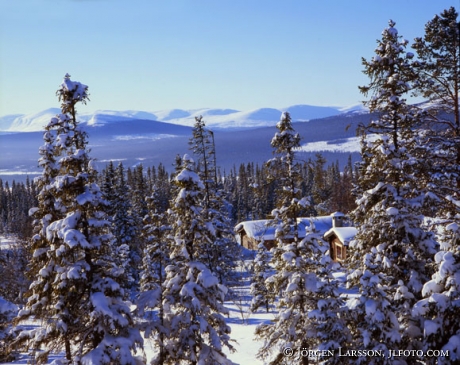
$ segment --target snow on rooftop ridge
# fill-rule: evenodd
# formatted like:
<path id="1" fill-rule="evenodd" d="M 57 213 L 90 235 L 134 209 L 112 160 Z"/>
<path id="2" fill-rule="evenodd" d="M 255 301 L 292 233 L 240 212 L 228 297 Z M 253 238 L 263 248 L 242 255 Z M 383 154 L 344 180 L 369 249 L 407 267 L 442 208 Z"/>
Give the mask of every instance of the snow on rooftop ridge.
<path id="1" fill-rule="evenodd" d="M 334 234 L 342 243 L 346 245 L 352 240 L 353 240 L 357 233 L 357 229 L 354 227 L 333 227 L 324 233 L 325 238 L 329 237 Z"/>
<path id="2" fill-rule="evenodd" d="M 338 211 L 333 213 L 332 212 L 331 217 L 342 217 L 346 215 L 341 212 Z"/>

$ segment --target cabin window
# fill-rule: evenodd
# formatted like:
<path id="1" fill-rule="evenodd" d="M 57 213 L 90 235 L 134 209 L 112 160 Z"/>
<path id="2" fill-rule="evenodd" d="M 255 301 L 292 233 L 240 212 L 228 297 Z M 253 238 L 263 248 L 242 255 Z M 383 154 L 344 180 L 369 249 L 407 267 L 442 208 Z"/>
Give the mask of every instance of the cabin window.
<path id="1" fill-rule="evenodd" d="M 338 245 L 337 243 L 336 248 L 336 259 L 342 261 L 345 259 L 345 249 L 342 245 Z"/>

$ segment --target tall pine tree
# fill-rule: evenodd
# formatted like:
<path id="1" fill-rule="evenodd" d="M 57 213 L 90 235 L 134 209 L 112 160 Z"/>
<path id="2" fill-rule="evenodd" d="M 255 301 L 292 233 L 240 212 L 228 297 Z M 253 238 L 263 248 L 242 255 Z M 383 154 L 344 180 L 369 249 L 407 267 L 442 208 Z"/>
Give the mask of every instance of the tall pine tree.
<path id="1" fill-rule="evenodd" d="M 414 314 L 421 314 L 425 318 L 424 329 L 424 348 L 449 350 L 451 356 L 439 359 L 439 363 L 452 364 L 460 362 L 460 321 L 458 316 L 460 297 L 460 254 L 459 250 L 460 202 L 460 119 L 459 102 L 460 80 L 460 32 L 457 11 L 452 7 L 436 16 L 426 24 L 424 37 L 416 38 L 413 47 L 417 51 L 418 59 L 414 64 L 420 75 L 416 86 L 419 93 L 429 100 L 427 112 L 430 118 L 427 125 L 425 143 L 427 154 L 425 161 L 429 161 L 427 175 L 430 192 L 438 197 L 434 208 L 428 212 L 435 214 L 441 249 L 435 256 L 436 267 L 434 276 L 423 288 L 424 299 L 417 303 Z M 435 359 L 427 359 L 433 363 Z"/>
<path id="2" fill-rule="evenodd" d="M 412 316 L 411 309 L 417 299 L 421 297 L 421 288 L 431 275 L 429 263 L 434 252 L 434 242 L 431 235 L 422 228 L 422 209 L 426 192 L 420 184 L 421 162 L 414 156 L 420 144 L 417 134 L 420 123 L 420 116 L 417 109 L 407 105 L 404 97 L 411 89 L 415 75 L 410 63 L 413 55 L 405 51 L 407 43 L 398 33 L 394 22 L 390 21 L 377 45 L 374 57 L 368 61 L 363 58 L 364 72 L 370 79 L 370 84 L 359 88 L 366 95 L 371 92 L 371 98 L 366 104 L 372 112 L 377 112 L 380 118 L 371 122 L 366 131 L 367 135 L 372 133 L 378 137 L 374 142 L 364 139 L 362 143 L 363 160 L 358 184 L 361 195 L 357 201 L 357 206 L 352 215 L 358 226 L 358 232 L 351 248 L 349 282 L 359 288 L 359 296 L 348 303 L 352 313 L 349 323 L 357 349 L 384 350 L 419 348 L 422 333 L 418 319 Z M 373 358 L 362 361 L 379 364 L 386 363 L 391 364 L 411 362 L 416 359 L 406 358 L 391 359 L 385 358 Z"/>
<path id="3" fill-rule="evenodd" d="M 316 280 L 311 266 L 306 263 L 310 248 L 300 238 L 300 228 L 298 222 L 299 212 L 308 205 L 308 199 L 300 197 L 300 166 L 295 160 L 295 150 L 300 144 L 300 135 L 294 131 L 289 113 L 285 112 L 276 126 L 278 130 L 270 143 L 274 148 L 275 158 L 268 163 L 276 166 L 275 177 L 281 180 L 278 195 L 279 207 L 273 211 L 276 234 L 277 246 L 272 249 L 272 258 L 271 263 L 275 270 L 274 274 L 265 280 L 270 293 L 277 293 L 279 297 L 276 307 L 278 311 L 272 323 L 259 325 L 256 330 L 256 337 L 265 341 L 258 353 L 258 357 L 269 361 L 268 364 L 274 365 L 284 363 L 285 357 L 282 350 L 287 347 L 306 349 L 311 348 L 311 343 L 305 334 L 305 330 L 308 326 L 308 312 L 312 309 L 314 304 L 310 301 L 311 292 L 316 291 Z M 307 364 L 309 358 L 303 357 L 300 363 Z"/>
<path id="4" fill-rule="evenodd" d="M 39 207 L 31 210 L 36 216 L 36 234 L 33 239 L 32 272 L 35 276 L 28 295 L 28 302 L 17 318 L 18 323 L 31 318 L 43 320 L 43 327 L 22 332 L 16 343 L 26 344 L 30 350 L 38 350 L 37 361 L 45 364 L 50 351 L 65 351 L 66 362 L 76 364 L 136 364 L 137 360 L 133 353 L 143 342 L 135 327 L 128 303 L 123 300 L 125 295 L 121 279 L 123 272 L 112 259 L 118 254 L 114 249 L 113 240 L 105 211 L 106 202 L 102 198 L 102 194 L 96 183 L 96 175 L 86 148 L 87 142 L 86 135 L 77 122 L 75 105 L 79 102 L 85 103 L 88 98 L 87 85 L 72 81 L 67 74 L 57 92 L 61 105 L 62 113 L 51 119 L 44 136 L 45 144 L 40 151 L 40 164 L 45 168 L 39 181 L 40 193 Z"/>

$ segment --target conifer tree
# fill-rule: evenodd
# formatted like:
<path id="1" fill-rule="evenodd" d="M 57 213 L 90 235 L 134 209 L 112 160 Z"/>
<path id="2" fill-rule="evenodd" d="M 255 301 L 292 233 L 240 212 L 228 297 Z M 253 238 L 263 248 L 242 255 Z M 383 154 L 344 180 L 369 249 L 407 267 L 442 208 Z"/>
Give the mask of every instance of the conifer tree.
<path id="1" fill-rule="evenodd" d="M 36 361 L 45 364 L 50 351 L 64 351 L 67 363 L 79 364 L 136 364 L 137 360 L 132 352 L 142 345 L 142 338 L 134 325 L 129 306 L 123 299 L 125 294 L 121 279 L 123 272 L 112 259 L 116 254 L 105 211 L 106 201 L 102 199 L 102 194 L 96 183 L 96 175 L 86 148 L 87 140 L 77 121 L 75 105 L 79 102 L 85 103 L 88 98 L 87 86 L 70 80 L 70 76 L 66 75 L 57 93 L 61 104 L 62 113 L 51 119 L 44 136 L 46 145 L 40 150 L 42 158 L 38 161 L 45 169 L 39 181 L 40 192 L 39 207 L 31 210 L 36 216 L 37 232 L 33 239 L 34 252 L 31 271 L 35 276 L 28 295 L 28 302 L 17 318 L 18 323 L 31 318 L 39 319 L 44 323 L 44 327 L 22 332 L 15 342 L 25 344 L 32 350 L 39 350 Z"/>
<path id="2" fill-rule="evenodd" d="M 424 359 L 427 364 L 435 364 L 437 360 L 439 364 L 458 364 L 460 360 L 460 322 L 458 316 L 460 308 L 460 227 L 457 223 L 450 223 L 443 231 L 441 238 L 441 249 L 435 256 L 437 270 L 433 275 L 431 280 L 426 283 L 423 288 L 422 293 L 425 298 L 421 300 L 414 306 L 413 313 L 416 316 L 421 316 L 425 319 L 424 326 L 424 350 L 439 350 L 448 351 L 449 356 L 437 359 L 433 358 Z"/>
<path id="3" fill-rule="evenodd" d="M 453 313 L 457 311 L 460 298 L 460 284 L 458 277 L 460 270 L 460 259 L 458 250 L 460 217 L 460 119 L 459 102 L 460 80 L 460 29 L 457 22 L 458 14 L 453 6 L 435 17 L 426 24 L 424 36 L 415 39 L 414 47 L 419 58 L 413 63 L 419 74 L 416 85 L 416 92 L 429 100 L 427 111 L 429 117 L 424 139 L 425 151 L 424 159 L 427 166 L 426 174 L 430 193 L 438 197 L 428 212 L 436 218 L 441 249 L 435 256 L 435 273 L 430 281 L 423 288 L 424 299 L 419 302 L 413 314 L 422 314 L 425 319 L 424 328 L 424 349 L 450 349 L 450 357 L 438 361 L 443 364 L 458 363 L 460 359 L 460 320 Z"/>
<path id="4" fill-rule="evenodd" d="M 341 364 L 348 364 L 350 359 L 346 357 L 337 356 L 337 352 L 345 353 L 351 342 L 351 334 L 348 328 L 346 319 L 349 317 L 348 309 L 345 305 L 345 301 L 341 296 L 339 289 L 339 282 L 335 276 L 341 269 L 339 263 L 333 262 L 329 253 L 325 249 L 322 234 L 315 231 L 313 222 L 308 228 L 303 244 L 309 247 L 310 251 L 310 255 L 306 259 L 307 265 L 313 266 L 315 271 L 316 287 L 311 293 L 310 300 L 312 303 L 312 308 L 308 314 L 309 322 L 306 331 L 306 336 L 315 350 L 324 351 L 332 351 L 335 355 L 331 357 L 320 355 L 316 357 L 320 364 L 326 364 L 330 365 Z"/>
<path id="5" fill-rule="evenodd" d="M 160 163 L 157 169 L 157 178 L 155 182 L 155 191 L 158 191 L 159 200 L 158 203 L 158 208 L 160 212 L 166 212 L 169 207 L 169 202 L 171 198 L 171 188 L 170 179 L 169 175 L 164 166 Z"/>
<path id="6" fill-rule="evenodd" d="M 197 170 L 204 185 L 205 203 L 205 207 L 209 208 L 211 204 L 211 201 L 217 178 L 217 168 L 215 165 L 215 145 L 212 143 L 213 139 L 212 131 L 205 128 L 205 123 L 202 116 L 200 116 L 195 118 L 195 123 L 192 132 L 192 136 L 189 142 L 190 148 L 198 158 L 196 162 Z"/>
<path id="7" fill-rule="evenodd" d="M 193 134 L 189 143 L 194 155 L 198 157 L 197 167 L 199 176 L 204 185 L 204 196 L 202 213 L 205 220 L 211 224 L 214 238 L 212 242 L 205 247 L 207 258 L 204 262 L 208 267 L 219 279 L 222 284 L 229 279 L 235 266 L 235 262 L 239 255 L 239 247 L 234 238 L 229 218 L 229 213 L 228 204 L 221 186 L 218 183 L 217 178 L 216 155 L 213 132 L 205 128 L 205 122 L 201 116 L 195 118 L 196 122 L 193 129 Z"/>
<path id="8" fill-rule="evenodd" d="M 148 213 L 145 197 L 148 196 L 147 185 L 143 170 L 143 165 L 138 165 L 133 169 L 131 181 L 128 182 L 131 201 L 131 207 L 129 214 L 131 218 L 132 225 L 130 228 L 134 231 L 129 244 L 130 246 L 130 252 L 132 271 L 133 276 L 136 282 L 138 282 L 142 259 L 142 253 L 145 247 L 142 235 L 143 219 Z M 121 185 L 120 188 L 124 188 Z"/>
<path id="9" fill-rule="evenodd" d="M 312 197 L 314 202 L 315 210 L 319 215 L 329 214 L 330 210 L 328 205 L 328 201 L 330 196 L 330 192 L 326 177 L 325 166 L 327 161 L 321 153 L 317 153 L 315 159 L 313 163 L 313 174 Z"/>
<path id="10" fill-rule="evenodd" d="M 104 194 L 104 198 L 108 201 L 109 205 L 107 209 L 107 213 L 111 220 L 115 214 L 116 200 L 116 195 L 115 188 L 116 184 L 115 169 L 112 161 L 110 161 L 106 168 L 102 173 L 101 190 Z"/>
<path id="11" fill-rule="evenodd" d="M 250 309 L 253 312 L 257 311 L 261 306 L 265 307 L 267 314 L 269 310 L 270 300 L 272 296 L 268 289 L 266 284 L 266 280 L 270 275 L 270 271 L 271 269 L 269 265 L 270 257 L 265 246 L 263 242 L 258 245 L 257 253 L 254 259 L 254 271 L 251 282 L 251 288 L 250 292 L 252 296 L 252 299 Z"/>
<path id="12" fill-rule="evenodd" d="M 11 353 L 11 349 L 8 345 L 17 335 L 12 329 L 12 321 L 15 316 L 17 312 L 17 308 L 14 304 L 10 303 L 0 296 L 0 362 L 9 362 L 14 360 L 15 358 L 14 354 Z"/>
<path id="13" fill-rule="evenodd" d="M 411 309 L 417 298 L 421 298 L 421 288 L 431 275 L 429 265 L 435 244 L 432 236 L 422 228 L 422 209 L 426 192 L 416 176 L 420 176 L 421 163 L 414 156 L 419 144 L 416 133 L 421 121 L 417 108 L 406 105 L 404 97 L 411 89 L 411 82 L 416 78 L 410 63 L 413 55 L 405 51 L 407 43 L 399 35 L 392 20 L 384 31 L 375 51 L 376 55 L 369 61 L 363 59 L 364 71 L 370 78 L 370 84 L 359 88 L 366 96 L 370 91 L 373 97 L 366 103 L 371 112 L 379 112 L 379 119 L 372 121 L 366 131 L 378 136 L 375 142 L 363 140 L 362 145 L 363 162 L 360 167 L 361 171 L 358 183 L 361 194 L 357 201 L 357 206 L 352 215 L 358 226 L 358 231 L 351 249 L 350 264 L 352 272 L 349 276 L 350 285 L 357 285 L 360 296 L 349 302 L 351 316 L 349 322 L 356 348 L 372 350 L 408 349 L 420 347 L 421 331 L 419 320 L 411 315 Z M 399 359 L 373 359 L 369 363 L 402 363 L 413 361 L 409 358 Z"/>
<path id="14" fill-rule="evenodd" d="M 430 123 L 427 128 L 428 136 L 425 142 L 429 144 L 431 150 L 435 152 L 429 159 L 435 159 L 433 176 L 436 186 L 435 191 L 441 190 L 442 194 L 454 196 L 459 201 L 460 179 L 460 116 L 459 103 L 460 81 L 460 30 L 457 22 L 458 14 L 454 7 L 444 10 L 441 14 L 436 16 L 425 25 L 425 36 L 416 38 L 413 47 L 417 51 L 418 58 L 413 64 L 418 72 L 418 77 L 415 84 L 415 91 L 430 101 L 427 111 L 430 115 Z M 445 204 L 450 204 L 444 200 Z"/>
<path id="15" fill-rule="evenodd" d="M 130 289 L 138 283 L 139 265 L 140 258 L 136 246 L 137 237 L 138 235 L 135 222 L 132 215 L 134 209 L 130 197 L 130 187 L 126 181 L 124 165 L 120 162 L 114 172 L 113 200 L 109 201 L 113 215 L 111 219 L 112 232 L 115 238 L 115 243 L 117 247 L 124 254 L 118 258 L 119 265 L 123 267 L 125 271 L 125 279 L 129 284 Z"/>
<path id="16" fill-rule="evenodd" d="M 180 190 L 171 207 L 172 237 L 172 243 L 171 264 L 166 267 L 166 279 L 164 286 L 165 321 L 169 334 L 165 347 L 165 359 L 164 364 L 172 365 L 183 364 L 229 364 L 233 364 L 226 356 L 223 351 L 224 346 L 233 352 L 233 347 L 230 342 L 230 329 L 225 323 L 223 315 L 227 313 L 227 309 L 223 305 L 224 296 L 227 290 L 201 261 L 205 258 L 206 251 L 205 247 L 212 241 L 212 234 L 209 230 L 209 225 L 204 221 L 201 209 L 204 185 L 193 170 L 193 161 L 186 155 L 182 158 L 183 168 L 176 176 L 174 180 Z"/>
<path id="17" fill-rule="evenodd" d="M 264 344 L 258 353 L 258 357 L 269 360 L 270 365 L 282 364 L 284 360 L 283 348 L 288 347 L 303 349 L 309 349 L 311 344 L 305 334 L 305 329 L 308 325 L 308 312 L 314 307 L 309 298 L 310 293 L 316 291 L 316 282 L 314 278 L 314 269 L 306 263 L 305 259 L 309 256 L 310 247 L 301 240 L 299 234 L 300 229 L 298 224 L 299 212 L 309 204 L 308 199 L 300 197 L 300 166 L 295 160 L 295 150 L 300 144 L 300 137 L 293 129 L 289 113 L 285 112 L 276 126 L 278 130 L 272 140 L 271 144 L 274 148 L 275 158 L 268 163 L 272 165 L 275 163 L 279 170 L 275 172 L 275 176 L 281 180 L 280 184 L 281 188 L 278 193 L 279 207 L 272 212 L 276 226 L 276 232 L 277 246 L 272 249 L 272 258 L 271 263 L 276 272 L 265 281 L 270 292 L 279 294 L 279 299 L 276 306 L 278 311 L 272 323 L 259 325 L 256 330 L 256 337 L 264 340 Z M 302 364 L 308 364 L 308 357 L 301 360 Z"/>
<path id="18" fill-rule="evenodd" d="M 165 342 L 170 333 L 165 326 L 164 301 L 164 288 L 163 284 L 166 277 L 165 268 L 170 262 L 169 256 L 170 252 L 168 237 L 171 228 L 167 221 L 166 212 L 161 212 L 160 197 L 155 189 L 151 197 L 146 198 L 149 213 L 144 219 L 144 224 L 143 234 L 146 245 L 143 257 L 143 264 L 140 279 L 140 293 L 137 303 L 139 315 L 145 316 L 147 310 L 152 311 L 157 310 L 157 315 L 149 315 L 143 329 L 146 338 L 153 338 L 157 349 L 156 355 L 151 361 L 151 365 L 159 365 L 164 364 L 166 359 Z"/>

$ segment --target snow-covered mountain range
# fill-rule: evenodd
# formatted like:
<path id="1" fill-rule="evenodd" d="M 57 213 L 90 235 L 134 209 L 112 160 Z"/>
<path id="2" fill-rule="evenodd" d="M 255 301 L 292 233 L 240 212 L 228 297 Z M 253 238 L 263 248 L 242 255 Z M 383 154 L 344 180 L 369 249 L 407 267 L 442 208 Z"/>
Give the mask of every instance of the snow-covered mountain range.
<path id="1" fill-rule="evenodd" d="M 92 113 L 83 113 L 78 115 L 79 120 L 89 126 L 100 126 L 109 123 L 131 120 L 150 120 L 185 126 L 193 126 L 196 117 L 202 115 L 208 127 L 223 129 L 241 129 L 262 127 L 274 125 L 280 118 L 282 111 L 288 111 L 294 121 L 305 121 L 337 115 L 343 113 L 364 111 L 363 107 L 359 105 L 346 108 L 303 105 L 295 105 L 285 108 L 278 109 L 272 108 L 262 108 L 246 111 L 240 111 L 232 109 L 218 109 L 204 108 L 191 110 L 175 109 L 163 110 L 151 112 L 131 110 L 123 111 L 99 110 Z M 51 118 L 61 111 L 57 108 L 51 108 L 36 113 L 24 115 L 7 115 L 0 118 L 0 131 L 6 132 L 24 132 L 41 131 Z"/>
<path id="2" fill-rule="evenodd" d="M 195 116 L 202 115 L 207 127 L 214 131 L 217 161 L 222 170 L 228 171 L 242 163 L 252 162 L 261 164 L 272 157 L 272 148 L 270 142 L 276 130 L 274 125 L 279 121 L 282 111 L 289 111 L 302 138 L 302 147 L 299 151 L 299 157 L 303 160 L 314 158 L 316 153 L 320 152 L 331 162 L 345 163 L 350 153 L 354 160 L 359 160 L 359 142 L 356 136 L 356 128 L 359 123 L 367 123 L 370 117 L 362 107 L 354 107 L 347 109 L 298 105 L 283 109 L 265 108 L 244 112 L 227 109 L 167 110 L 154 112 L 130 111 L 99 111 L 94 113 L 78 115 L 82 123 L 82 127 L 88 132 L 91 156 L 97 160 L 97 166 L 102 169 L 110 160 L 116 162 L 121 161 L 127 168 L 141 163 L 145 166 L 157 166 L 160 162 L 171 171 L 176 154 L 190 153 L 188 144 Z M 41 172 L 37 164 L 39 147 L 43 144 L 43 127 L 61 110 L 52 108 L 32 115 L 17 115 L 0 117 L 0 179 L 23 181 L 28 174 L 31 178 Z"/>

